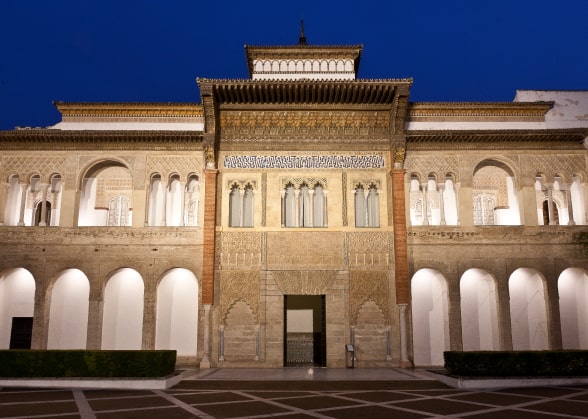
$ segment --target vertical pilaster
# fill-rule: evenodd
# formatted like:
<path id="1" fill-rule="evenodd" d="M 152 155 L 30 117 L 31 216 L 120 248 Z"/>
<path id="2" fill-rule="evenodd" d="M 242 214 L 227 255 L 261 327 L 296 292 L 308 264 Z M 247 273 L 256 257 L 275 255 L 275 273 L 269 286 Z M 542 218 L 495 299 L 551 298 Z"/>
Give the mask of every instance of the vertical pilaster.
<path id="1" fill-rule="evenodd" d="M 402 304 L 406 305 L 410 303 L 408 269 L 407 232 L 405 210 L 405 200 L 404 177 L 405 173 L 404 169 L 392 169 L 391 174 L 392 180 L 393 202 L 393 219 L 394 241 L 394 259 L 396 292 L 397 304 Z"/>
<path id="2" fill-rule="evenodd" d="M 29 185 L 30 184 L 24 183 L 20 183 L 19 185 L 21 189 L 21 201 L 19 213 L 19 220 L 17 225 L 19 226 L 23 226 L 25 225 L 24 218 L 24 213 L 26 208 L 27 198 L 27 192 Z"/>

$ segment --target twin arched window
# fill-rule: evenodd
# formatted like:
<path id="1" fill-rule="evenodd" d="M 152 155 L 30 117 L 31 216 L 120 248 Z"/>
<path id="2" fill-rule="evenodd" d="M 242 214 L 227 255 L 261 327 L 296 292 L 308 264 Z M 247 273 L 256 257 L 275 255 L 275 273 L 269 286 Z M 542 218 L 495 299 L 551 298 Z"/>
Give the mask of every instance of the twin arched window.
<path id="1" fill-rule="evenodd" d="M 253 186 L 249 183 L 242 187 L 236 183 L 232 185 L 229 196 L 229 227 L 254 227 L 254 197 Z"/>
<path id="2" fill-rule="evenodd" d="M 379 208 L 378 191 L 376 185 L 372 184 L 366 189 L 364 189 L 363 185 L 359 184 L 355 190 L 355 227 L 379 227 Z"/>

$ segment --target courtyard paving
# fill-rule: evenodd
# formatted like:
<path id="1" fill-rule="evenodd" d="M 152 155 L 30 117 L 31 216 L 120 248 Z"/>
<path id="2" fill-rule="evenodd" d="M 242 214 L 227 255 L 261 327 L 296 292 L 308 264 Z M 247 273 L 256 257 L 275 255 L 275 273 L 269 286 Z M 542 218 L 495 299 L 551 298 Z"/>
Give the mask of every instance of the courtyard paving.
<path id="1" fill-rule="evenodd" d="M 474 390 L 456 389 L 418 371 L 390 369 L 290 369 L 215 369 L 185 372 L 183 380 L 168 390 L 119 390 L 97 389 L 28 389 L 16 387 L 0 387 L 0 418 L 186 418 L 263 418 L 274 417 L 293 418 L 532 418 L 588 418 L 588 385 L 574 385 Z"/>

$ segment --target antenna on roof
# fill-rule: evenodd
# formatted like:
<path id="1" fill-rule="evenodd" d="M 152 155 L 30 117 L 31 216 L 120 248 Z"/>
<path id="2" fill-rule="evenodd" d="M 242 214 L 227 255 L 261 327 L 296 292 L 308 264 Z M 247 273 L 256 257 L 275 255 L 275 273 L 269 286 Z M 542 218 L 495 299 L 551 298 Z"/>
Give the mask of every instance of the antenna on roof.
<path id="1" fill-rule="evenodd" d="M 302 19 L 300 22 L 300 32 L 299 41 L 299 45 L 306 45 L 307 43 L 306 38 L 304 32 L 304 23 Z"/>

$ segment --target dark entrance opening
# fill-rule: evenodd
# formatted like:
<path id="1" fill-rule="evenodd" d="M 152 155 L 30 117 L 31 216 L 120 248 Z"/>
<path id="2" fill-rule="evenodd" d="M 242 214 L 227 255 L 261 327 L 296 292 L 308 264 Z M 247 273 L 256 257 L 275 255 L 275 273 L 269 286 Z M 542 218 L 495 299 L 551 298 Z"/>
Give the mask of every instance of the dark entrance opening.
<path id="1" fill-rule="evenodd" d="M 33 317 L 12 317 L 12 323 L 10 340 L 9 349 L 30 349 L 31 347 L 32 332 L 33 322 Z"/>
<path id="2" fill-rule="evenodd" d="M 326 367 L 326 330 L 325 295 L 284 295 L 284 366 L 288 367 L 311 366 Z"/>

